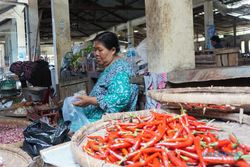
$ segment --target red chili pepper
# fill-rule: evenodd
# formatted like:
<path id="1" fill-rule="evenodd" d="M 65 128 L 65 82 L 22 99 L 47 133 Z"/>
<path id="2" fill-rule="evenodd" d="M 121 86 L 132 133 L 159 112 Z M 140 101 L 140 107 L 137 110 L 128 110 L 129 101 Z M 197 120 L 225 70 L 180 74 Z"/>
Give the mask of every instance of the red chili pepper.
<path id="1" fill-rule="evenodd" d="M 114 163 L 119 160 L 114 156 L 110 154 L 110 155 L 107 156 L 107 159 L 112 163 Z"/>
<path id="2" fill-rule="evenodd" d="M 159 152 L 155 153 L 148 157 L 146 159 L 144 162 L 138 162 L 131 165 L 126 166 L 128 167 L 139 167 L 147 165 L 148 163 L 158 156 L 159 156 L 159 153 L 157 153 Z"/>
<path id="3" fill-rule="evenodd" d="M 219 148 L 229 144 L 231 143 L 228 139 L 224 139 L 222 140 L 218 140 L 218 141 L 214 143 L 210 143 L 209 145 L 213 147 Z"/>
<path id="4" fill-rule="evenodd" d="M 211 157 L 209 156 L 205 156 L 207 157 L 203 157 L 205 162 L 208 164 L 234 164 L 236 161 L 235 157 L 229 156 L 223 156 L 225 157 L 221 156 L 221 157 L 218 156 L 214 157 L 216 156 Z M 198 160 L 199 158 L 197 154 L 192 153 L 182 150 L 175 150 L 181 153 L 182 155 L 187 156 L 191 158 L 196 159 Z"/>
<path id="5" fill-rule="evenodd" d="M 137 137 L 136 140 L 135 144 L 130 148 L 130 152 L 135 151 L 140 147 L 141 139 L 141 137 Z"/>
<path id="6" fill-rule="evenodd" d="M 194 146 L 193 144 L 192 146 L 181 148 L 189 152 L 196 152 L 196 150 Z"/>
<path id="7" fill-rule="evenodd" d="M 98 143 L 97 143 L 93 141 L 89 141 L 89 144 L 91 148 L 95 151 L 99 151 L 99 147 Z"/>
<path id="8" fill-rule="evenodd" d="M 197 137 L 198 135 L 201 139 L 202 137 L 202 140 L 206 142 L 207 144 L 211 142 L 211 138 L 209 136 L 202 134 L 197 134 Z"/>
<path id="9" fill-rule="evenodd" d="M 122 148 L 122 150 L 121 150 L 124 156 L 125 156 L 129 153 L 128 152 L 126 148 Z"/>
<path id="10" fill-rule="evenodd" d="M 113 156 L 119 160 L 122 160 L 123 158 L 123 157 L 115 152 L 108 148 L 109 153 Z"/>
<path id="11" fill-rule="evenodd" d="M 163 136 L 165 133 L 166 128 L 166 124 L 164 122 L 163 124 L 158 126 L 161 126 L 159 128 L 159 132 L 158 133 L 153 139 L 146 143 L 141 143 L 142 146 L 146 147 L 150 147 L 160 140 Z"/>
<path id="12" fill-rule="evenodd" d="M 159 147 L 164 146 L 170 148 L 181 148 L 191 146 L 193 143 L 193 139 L 192 134 L 189 134 L 186 140 L 187 141 L 181 142 L 161 142 L 155 145 Z"/>
<path id="13" fill-rule="evenodd" d="M 201 167 L 206 167 L 206 165 L 203 158 L 202 153 L 200 142 L 200 138 L 197 136 L 198 137 L 194 137 L 194 144 L 196 149 L 197 155 L 198 155 Z"/>
<path id="14" fill-rule="evenodd" d="M 212 142 L 216 142 L 218 140 L 215 135 L 211 133 L 207 133 L 207 134 L 210 138 Z"/>
<path id="15" fill-rule="evenodd" d="M 233 143 L 238 144 L 239 142 L 236 136 L 235 136 L 232 132 L 229 136 L 230 141 Z"/>
<path id="16" fill-rule="evenodd" d="M 210 130 L 221 131 L 221 129 L 214 127 L 203 125 L 197 125 L 199 126 L 191 127 L 190 128 L 190 129 L 195 130 Z"/>
<path id="17" fill-rule="evenodd" d="M 153 167 L 160 167 L 161 166 L 160 162 L 158 158 L 154 158 L 153 161 Z"/>
<path id="18" fill-rule="evenodd" d="M 176 166 L 181 167 L 187 167 L 187 166 L 184 162 L 177 158 L 174 154 L 174 152 L 171 152 L 171 151 L 167 153 L 168 157 L 172 163 Z"/>
<path id="19" fill-rule="evenodd" d="M 177 131 L 172 138 L 174 139 L 179 137 L 183 130 L 183 127 L 180 127 Z"/>
<path id="20" fill-rule="evenodd" d="M 142 153 L 140 152 L 136 154 L 132 159 L 133 162 L 135 162 L 140 159 Z"/>
<path id="21" fill-rule="evenodd" d="M 162 155 L 162 160 L 164 167 L 168 167 L 169 166 L 169 162 L 168 157 L 166 150 L 163 150 L 161 151 Z"/>
<path id="22" fill-rule="evenodd" d="M 243 144 L 239 144 L 239 147 L 243 149 L 244 153 L 245 154 L 246 154 L 250 153 L 250 146 L 248 146 Z"/>
<path id="23" fill-rule="evenodd" d="M 120 149 L 130 147 L 131 145 L 131 144 L 127 142 L 122 142 L 124 143 L 117 143 L 109 146 L 109 148 L 113 149 L 112 150 L 116 149 Z"/>
<path id="24" fill-rule="evenodd" d="M 250 166 L 245 160 L 241 159 L 237 161 L 236 160 L 235 167 L 250 167 Z"/>

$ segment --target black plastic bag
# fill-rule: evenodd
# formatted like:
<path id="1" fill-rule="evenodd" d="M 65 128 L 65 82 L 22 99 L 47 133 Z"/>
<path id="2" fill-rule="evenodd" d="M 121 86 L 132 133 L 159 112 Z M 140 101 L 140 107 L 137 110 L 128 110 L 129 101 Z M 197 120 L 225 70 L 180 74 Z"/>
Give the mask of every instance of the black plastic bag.
<path id="1" fill-rule="evenodd" d="M 70 140 L 68 136 L 67 135 L 70 129 L 70 123 L 69 121 L 63 122 L 65 123 L 55 128 L 43 122 L 39 121 L 33 123 L 26 128 L 23 133 L 24 137 L 23 150 L 29 153 L 29 155 L 33 157 L 39 155 L 40 150 L 47 148 L 51 146 L 59 144 Z"/>

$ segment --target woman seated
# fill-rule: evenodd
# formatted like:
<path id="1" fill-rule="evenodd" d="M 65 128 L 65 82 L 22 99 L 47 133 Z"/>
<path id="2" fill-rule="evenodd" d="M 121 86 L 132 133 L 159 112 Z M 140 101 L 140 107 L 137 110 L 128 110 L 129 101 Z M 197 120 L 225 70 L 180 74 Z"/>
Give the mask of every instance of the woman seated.
<path id="1" fill-rule="evenodd" d="M 98 64 L 104 67 L 104 71 L 100 75 L 98 80 L 94 87 L 88 96 L 69 97 L 65 99 L 63 109 L 63 115 L 64 121 L 70 120 L 72 124 L 71 125 L 71 131 L 75 132 L 77 130 L 82 126 L 87 123 L 96 121 L 100 119 L 104 113 L 112 113 L 126 111 L 135 111 L 137 98 L 138 94 L 138 89 L 137 85 L 130 83 L 130 79 L 134 74 L 132 68 L 129 63 L 128 63 L 118 55 L 120 50 L 118 38 L 115 33 L 109 32 L 104 32 L 97 35 L 93 41 L 94 50 L 94 54 L 96 58 Z M 80 122 L 79 117 L 83 118 Z M 84 117 L 88 119 L 84 120 Z"/>

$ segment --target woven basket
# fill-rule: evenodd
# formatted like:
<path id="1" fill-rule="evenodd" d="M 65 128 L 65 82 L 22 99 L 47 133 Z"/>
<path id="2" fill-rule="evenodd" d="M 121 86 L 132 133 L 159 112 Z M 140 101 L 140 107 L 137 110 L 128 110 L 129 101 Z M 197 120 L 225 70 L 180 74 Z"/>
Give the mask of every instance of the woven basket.
<path id="1" fill-rule="evenodd" d="M 145 115 L 145 116 L 150 114 L 150 110 L 141 110 L 143 111 L 129 112 L 110 114 L 104 115 L 101 120 L 83 127 L 74 134 L 71 140 L 71 149 L 74 156 L 75 161 L 80 165 L 84 167 L 118 167 L 118 165 L 116 165 L 109 163 L 105 162 L 105 161 L 94 158 L 82 150 L 82 146 L 86 144 L 88 135 L 97 135 L 104 136 L 105 132 L 105 127 L 109 124 L 109 120 L 113 120 L 127 118 L 131 116 L 131 114 L 141 115 Z M 166 111 L 160 110 L 156 112 L 164 112 Z"/>
<path id="2" fill-rule="evenodd" d="M 148 91 L 148 95 L 152 98 L 162 103 L 172 102 L 179 103 L 192 103 L 213 104 L 219 104 L 217 105 L 229 104 L 239 106 L 244 106 L 246 105 L 250 106 L 250 100 L 249 102 L 250 96 L 250 87 L 200 87 L 194 88 L 188 87 L 190 88 L 173 88 L 157 90 L 152 90 Z"/>
<path id="3" fill-rule="evenodd" d="M 26 128 L 31 122 L 21 119 L 12 118 L 0 117 L 0 123 L 14 125 L 20 127 Z M 9 146 L 10 147 L 22 147 L 23 144 L 23 140 L 13 143 L 9 144 L 0 144 L 1 145 Z"/>
<path id="4" fill-rule="evenodd" d="M 20 149 L 19 148 L 15 148 L 7 146 L 0 145 L 0 155 L 3 159 L 4 165 L 7 167 L 25 167 L 29 166 L 29 165 L 32 161 L 31 157 L 26 153 Z"/>

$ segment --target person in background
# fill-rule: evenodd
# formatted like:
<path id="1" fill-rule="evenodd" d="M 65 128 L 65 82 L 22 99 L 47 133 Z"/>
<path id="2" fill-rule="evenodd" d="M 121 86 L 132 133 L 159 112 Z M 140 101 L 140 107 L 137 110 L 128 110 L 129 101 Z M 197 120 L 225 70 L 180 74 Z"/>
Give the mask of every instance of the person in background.
<path id="1" fill-rule="evenodd" d="M 12 63 L 10 67 L 10 71 L 16 74 L 19 78 L 22 84 L 22 88 L 27 87 L 27 85 L 26 81 L 28 81 L 32 86 L 43 87 L 50 87 L 52 83 L 51 80 L 51 75 L 48 62 L 40 59 L 39 60 L 32 62 L 34 61 L 19 61 Z"/>
<path id="2" fill-rule="evenodd" d="M 219 36 L 215 35 L 210 38 L 212 46 L 216 49 L 217 48 L 222 48 L 221 42 L 221 38 L 220 40 Z"/>
<path id="3" fill-rule="evenodd" d="M 134 74 L 131 66 L 121 57 L 118 54 L 120 50 L 118 38 L 115 33 L 109 32 L 104 32 L 97 35 L 93 41 L 94 53 L 96 59 L 98 64 L 102 66 L 104 70 L 100 75 L 95 85 L 89 95 L 90 96 L 85 95 L 74 97 L 67 97 L 64 101 L 64 105 L 62 110 L 63 114 L 64 121 L 70 120 L 72 124 L 71 125 L 71 132 L 74 132 L 80 128 L 80 127 L 89 122 L 93 122 L 101 119 L 102 115 L 106 113 L 113 113 L 125 111 L 135 111 L 138 93 L 138 89 L 137 85 L 130 83 L 130 79 Z M 87 120 L 77 121 L 74 120 L 79 118 L 81 114 L 84 119 L 85 116 Z"/>

